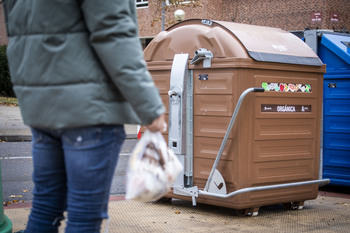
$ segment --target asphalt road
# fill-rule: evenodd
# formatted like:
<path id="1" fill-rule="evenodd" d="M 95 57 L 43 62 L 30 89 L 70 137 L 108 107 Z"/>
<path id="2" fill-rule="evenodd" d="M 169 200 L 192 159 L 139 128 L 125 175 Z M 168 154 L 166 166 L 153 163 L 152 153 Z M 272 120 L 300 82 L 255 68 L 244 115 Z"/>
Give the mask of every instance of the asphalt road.
<path id="1" fill-rule="evenodd" d="M 33 185 L 32 178 L 32 167 L 31 142 L 0 142 L 0 158 L 2 174 L 3 202 L 11 202 L 32 201 L 32 196 Z M 117 168 L 116 167 L 111 189 L 111 195 L 125 194 L 125 180 L 126 168 L 129 156 L 131 153 L 137 141 L 136 139 L 127 139 L 123 145 L 120 155 Z"/>
<path id="2" fill-rule="evenodd" d="M 3 200 L 4 202 L 23 201 L 32 201 L 32 196 L 33 185 L 32 178 L 32 163 L 31 146 L 30 142 L 0 142 L 0 160 L 2 172 L 2 178 Z M 115 171 L 111 189 L 111 195 L 120 195 L 125 194 L 126 167 L 130 155 L 137 141 L 136 139 L 127 139 L 123 145 L 120 155 L 117 167 Z M 350 194 L 350 188 L 342 187 L 335 187 L 326 185 L 319 190 L 324 191 L 328 191 L 348 195 Z"/>

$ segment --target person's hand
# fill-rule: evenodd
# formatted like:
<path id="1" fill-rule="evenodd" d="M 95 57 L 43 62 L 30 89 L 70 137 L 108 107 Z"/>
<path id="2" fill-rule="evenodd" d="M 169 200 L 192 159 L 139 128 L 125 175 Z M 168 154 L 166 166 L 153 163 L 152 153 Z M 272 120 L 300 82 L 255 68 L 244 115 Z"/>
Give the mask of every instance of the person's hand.
<path id="1" fill-rule="evenodd" d="M 156 132 L 158 131 L 165 132 L 167 129 L 167 124 L 165 120 L 165 116 L 164 114 L 162 115 L 157 118 L 150 124 L 145 127 L 152 132 Z"/>

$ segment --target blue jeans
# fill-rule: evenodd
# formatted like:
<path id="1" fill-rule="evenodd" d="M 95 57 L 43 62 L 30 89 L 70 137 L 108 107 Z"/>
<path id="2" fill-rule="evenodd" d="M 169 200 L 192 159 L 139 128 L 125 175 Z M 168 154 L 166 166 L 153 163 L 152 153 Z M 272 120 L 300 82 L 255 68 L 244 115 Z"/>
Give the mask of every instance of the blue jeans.
<path id="1" fill-rule="evenodd" d="M 33 175 L 33 179 L 35 186 L 33 193 L 33 198 L 32 207 L 25 233 L 57 233 L 60 222 L 63 218 L 63 212 L 67 211 L 68 217 L 66 229 L 66 233 L 88 233 L 99 232 L 103 219 L 108 218 L 107 212 L 110 188 L 119 153 L 125 137 L 124 129 L 122 125 L 111 125 L 107 126 L 98 126 L 61 130 L 32 129 L 32 151 L 34 168 Z"/>

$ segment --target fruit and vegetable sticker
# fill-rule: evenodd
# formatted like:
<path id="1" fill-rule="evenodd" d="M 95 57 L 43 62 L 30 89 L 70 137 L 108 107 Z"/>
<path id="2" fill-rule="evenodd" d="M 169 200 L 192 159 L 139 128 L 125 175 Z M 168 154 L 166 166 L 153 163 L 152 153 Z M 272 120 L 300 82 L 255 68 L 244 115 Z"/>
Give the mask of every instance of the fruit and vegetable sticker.
<path id="1" fill-rule="evenodd" d="M 309 84 L 303 84 L 285 83 L 274 83 L 262 82 L 261 85 L 261 87 L 265 89 L 265 91 L 282 92 L 296 92 L 311 93 L 312 91 L 311 85 Z"/>

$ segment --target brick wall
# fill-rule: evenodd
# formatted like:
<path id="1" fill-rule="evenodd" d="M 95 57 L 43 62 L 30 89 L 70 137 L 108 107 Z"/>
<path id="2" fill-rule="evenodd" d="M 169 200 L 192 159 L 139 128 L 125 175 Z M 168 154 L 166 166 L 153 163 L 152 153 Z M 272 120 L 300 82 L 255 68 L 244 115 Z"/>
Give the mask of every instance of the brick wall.
<path id="1" fill-rule="evenodd" d="M 186 5 L 179 7 L 185 11 L 186 15 L 186 19 L 196 18 L 229 21 L 266 26 L 277 27 L 288 31 L 303 30 L 306 28 L 317 29 L 328 29 L 340 31 L 343 29 L 350 31 L 350 7 L 349 0 L 256 0 L 200 0 L 202 7 L 191 8 Z M 158 0 L 149 0 L 149 6 L 146 8 L 141 8 L 137 10 L 139 23 L 140 37 L 153 37 L 161 31 L 161 12 L 157 4 Z M 7 39 L 2 6 L 0 3 L 0 44 L 7 44 Z M 175 7 L 170 7 L 165 15 L 165 26 L 167 27 L 175 23 L 174 16 Z M 312 21 L 313 13 L 321 13 L 321 21 Z M 331 13 L 337 14 L 338 22 L 331 22 Z"/>
<path id="2" fill-rule="evenodd" d="M 177 7 L 179 8 L 169 6 L 165 15 L 165 28 L 166 28 L 177 22 L 174 19 L 174 13 L 176 9 L 180 9 L 184 10 L 186 15 L 185 19 L 197 18 L 203 19 L 222 20 L 223 4 L 223 0 L 199 0 L 202 6 L 200 7 L 192 8 L 187 4 Z M 140 37 L 152 37 L 158 34 L 161 30 L 161 19 L 160 21 L 161 13 L 160 7 L 161 6 L 157 5 L 158 0 L 149 0 L 149 5 L 147 8 L 143 8 L 137 9 L 138 19 L 139 23 Z"/>
<path id="3" fill-rule="evenodd" d="M 289 31 L 304 30 L 305 28 L 316 29 L 329 29 L 339 31 L 343 29 L 350 31 L 350 7 L 349 0 L 258 0 L 200 0 L 203 6 L 195 9 L 184 6 L 179 7 L 184 10 L 186 14 L 186 19 L 195 18 L 204 18 L 216 20 L 231 21 L 239 23 L 243 23 L 281 28 Z M 157 34 L 161 31 L 161 24 L 160 20 L 154 23 L 152 28 L 152 19 L 156 17 L 160 17 L 161 13 L 156 6 L 156 0 L 149 0 L 149 8 L 137 9 L 140 29 L 140 35 L 143 37 L 153 36 Z M 173 11 L 177 10 L 173 7 L 166 14 L 166 22 L 168 26 L 174 23 Z M 337 18 L 338 22 L 331 22 L 331 13 L 338 14 Z M 312 21 L 312 18 L 315 18 L 314 13 L 321 17 L 321 21 L 317 20 Z"/>
<path id="4" fill-rule="evenodd" d="M 230 8 L 224 8 L 223 16 L 223 20 L 234 20 L 235 22 L 277 27 L 290 31 L 295 30 L 303 30 L 306 28 L 332 29 L 339 30 L 346 28 L 350 31 L 350 6 L 348 0 L 288 0 L 267 0 L 263 1 L 253 0 L 224 0 L 224 4 L 230 5 Z M 338 22 L 331 22 L 331 13 L 336 13 L 338 16 Z M 317 20 L 312 21 L 312 18 L 315 18 L 314 13 L 321 17 L 321 21 Z"/>
<path id="5" fill-rule="evenodd" d="M 6 31 L 4 16 L 3 8 L 1 2 L 0 5 L 0 45 L 3 45 L 8 43 L 8 41 Z"/>

